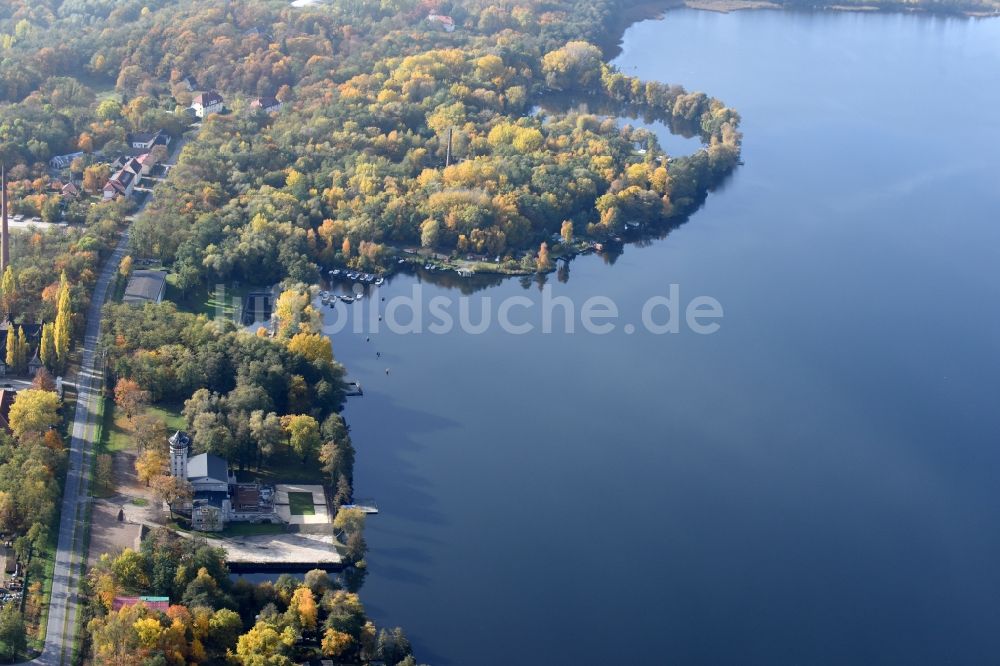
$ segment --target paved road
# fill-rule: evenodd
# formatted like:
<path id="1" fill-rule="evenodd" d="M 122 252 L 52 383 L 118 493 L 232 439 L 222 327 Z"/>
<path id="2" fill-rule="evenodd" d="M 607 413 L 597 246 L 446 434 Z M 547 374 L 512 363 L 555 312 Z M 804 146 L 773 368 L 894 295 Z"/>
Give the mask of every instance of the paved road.
<path id="1" fill-rule="evenodd" d="M 79 579 L 84 561 L 83 555 L 86 518 L 86 506 L 89 501 L 89 472 L 95 435 L 97 406 L 101 388 L 103 359 L 97 353 L 101 324 L 101 312 L 108 295 L 109 288 L 117 273 L 120 262 L 127 252 L 129 239 L 127 230 L 122 236 L 112 255 L 106 261 L 94 289 L 92 300 L 87 313 L 82 359 L 77 381 L 77 400 L 69 449 L 69 465 L 63 498 L 44 650 L 37 658 L 28 663 L 49 666 L 60 666 L 71 663 L 79 603 Z M 173 156 L 179 156 L 190 135 L 184 135 L 175 142 Z M 134 215 L 139 214 L 153 195 L 149 195 Z"/>
<path id="2" fill-rule="evenodd" d="M 86 505 L 88 501 L 90 460 L 95 436 L 96 416 L 101 385 L 102 359 L 97 352 L 101 323 L 101 311 L 105 303 L 109 287 L 117 272 L 118 266 L 128 247 L 128 235 L 126 231 L 105 264 L 95 286 L 93 297 L 87 313 L 82 359 L 77 381 L 77 399 L 69 450 L 69 467 L 64 491 L 44 651 L 31 663 L 56 666 L 70 663 L 78 611 L 79 577 L 81 571 Z"/>

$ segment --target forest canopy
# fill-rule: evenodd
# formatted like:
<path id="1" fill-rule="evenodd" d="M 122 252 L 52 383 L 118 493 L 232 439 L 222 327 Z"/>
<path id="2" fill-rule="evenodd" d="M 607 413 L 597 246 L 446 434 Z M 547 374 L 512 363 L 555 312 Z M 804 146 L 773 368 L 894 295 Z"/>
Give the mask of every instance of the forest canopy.
<path id="1" fill-rule="evenodd" d="M 129 131 L 162 129 L 177 134 L 186 108 L 199 90 L 217 90 L 226 99 L 226 113 L 209 116 L 134 226 L 132 237 L 136 254 L 171 262 L 182 290 L 210 280 L 314 281 L 319 267 L 345 265 L 373 270 L 387 264 L 400 248 L 422 246 L 446 253 L 497 256 L 516 260 L 570 223 L 579 237 L 614 235 L 628 222 L 653 224 L 682 218 L 736 165 L 740 151 L 739 115 L 719 101 L 677 86 L 636 80 L 605 64 L 598 42 L 620 4 L 617 0 L 501 3 L 398 0 L 378 3 L 328 2 L 295 9 L 284 2 L 15 2 L 0 22 L 4 83 L 0 95 L 15 110 L 48 127 L 44 146 L 27 144 L 14 130 L 0 126 L 0 150 L 29 164 L 56 152 L 115 150 Z M 691 155 L 666 155 L 652 133 L 585 110 L 549 111 L 545 100 L 557 95 L 613 107 L 669 124 L 676 131 L 700 136 L 705 148 Z M 277 114 L 251 110 L 249 101 L 259 96 L 275 96 L 283 105 Z M 67 103 L 46 105 L 54 87 Z"/>

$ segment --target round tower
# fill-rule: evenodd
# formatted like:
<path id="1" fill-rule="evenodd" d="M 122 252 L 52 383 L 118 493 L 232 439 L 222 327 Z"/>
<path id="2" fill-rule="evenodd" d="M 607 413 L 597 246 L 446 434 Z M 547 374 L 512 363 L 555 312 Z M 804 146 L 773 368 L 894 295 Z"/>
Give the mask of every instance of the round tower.
<path id="1" fill-rule="evenodd" d="M 190 445 L 191 441 L 189 436 L 183 431 L 177 431 L 174 435 L 169 438 L 170 464 L 170 472 L 172 476 L 182 479 L 187 479 L 187 464 Z"/>

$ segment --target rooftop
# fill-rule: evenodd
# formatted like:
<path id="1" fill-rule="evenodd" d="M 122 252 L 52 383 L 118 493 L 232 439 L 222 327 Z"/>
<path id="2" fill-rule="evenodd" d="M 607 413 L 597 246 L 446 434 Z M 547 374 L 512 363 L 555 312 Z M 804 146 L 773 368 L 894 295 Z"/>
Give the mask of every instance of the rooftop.
<path id="1" fill-rule="evenodd" d="M 150 270 L 135 270 L 130 278 L 122 301 L 129 303 L 141 303 L 146 302 L 159 303 L 165 290 L 166 278 L 166 273 L 162 271 Z"/>
<path id="2" fill-rule="evenodd" d="M 188 476 L 189 480 L 202 479 L 211 479 L 223 482 L 228 482 L 229 476 L 229 467 L 226 460 L 213 454 L 203 453 L 190 458 L 188 461 Z"/>

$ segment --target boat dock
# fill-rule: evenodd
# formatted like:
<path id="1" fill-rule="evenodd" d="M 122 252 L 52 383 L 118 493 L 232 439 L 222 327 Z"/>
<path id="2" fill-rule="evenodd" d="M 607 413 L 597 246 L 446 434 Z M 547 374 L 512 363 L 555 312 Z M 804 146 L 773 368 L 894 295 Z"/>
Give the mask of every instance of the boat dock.
<path id="1" fill-rule="evenodd" d="M 341 506 L 342 509 L 356 509 L 361 511 L 366 514 L 378 514 L 379 510 L 376 502 L 372 499 L 358 499 L 352 504 L 346 504 Z"/>

